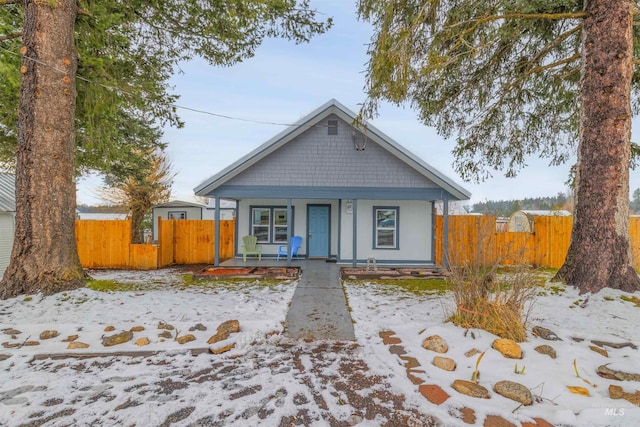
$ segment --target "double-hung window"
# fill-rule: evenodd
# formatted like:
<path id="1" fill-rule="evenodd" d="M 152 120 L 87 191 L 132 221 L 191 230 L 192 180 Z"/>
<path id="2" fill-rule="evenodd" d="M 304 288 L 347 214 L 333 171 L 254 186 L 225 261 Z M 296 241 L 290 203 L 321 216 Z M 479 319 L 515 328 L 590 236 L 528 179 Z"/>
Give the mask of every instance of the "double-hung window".
<path id="1" fill-rule="evenodd" d="M 251 234 L 256 236 L 258 243 L 286 243 L 288 234 L 287 226 L 288 224 L 288 213 L 286 207 L 251 207 L 251 214 L 252 219 L 251 224 Z"/>
<path id="2" fill-rule="evenodd" d="M 374 248 L 379 249 L 398 249 L 398 231 L 399 209 L 398 207 L 374 207 Z"/>
<path id="3" fill-rule="evenodd" d="M 268 243 L 270 239 L 271 210 L 268 208 L 252 208 L 252 225 L 251 234 L 257 237 L 257 242 L 264 243 Z"/>

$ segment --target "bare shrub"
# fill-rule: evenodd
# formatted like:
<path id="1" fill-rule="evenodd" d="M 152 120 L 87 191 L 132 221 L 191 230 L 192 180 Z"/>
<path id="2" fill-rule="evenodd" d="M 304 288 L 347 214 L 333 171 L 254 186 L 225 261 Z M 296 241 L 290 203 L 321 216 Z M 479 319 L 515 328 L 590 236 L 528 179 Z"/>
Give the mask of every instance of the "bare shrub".
<path id="1" fill-rule="evenodd" d="M 539 280 L 534 269 L 522 262 L 526 259 L 523 249 L 505 248 L 496 250 L 494 226 L 479 228 L 477 240 L 473 238 L 468 240 L 474 242 L 475 247 L 467 250 L 463 259 L 456 260 L 453 250 L 449 255 L 450 266 L 446 281 L 454 296 L 455 306 L 448 320 L 459 326 L 466 328 L 479 328 L 504 338 L 512 339 L 518 343 L 526 339 L 526 323 L 531 305 L 539 290 Z M 500 267 L 503 260 L 509 260 L 511 265 L 507 267 Z"/>

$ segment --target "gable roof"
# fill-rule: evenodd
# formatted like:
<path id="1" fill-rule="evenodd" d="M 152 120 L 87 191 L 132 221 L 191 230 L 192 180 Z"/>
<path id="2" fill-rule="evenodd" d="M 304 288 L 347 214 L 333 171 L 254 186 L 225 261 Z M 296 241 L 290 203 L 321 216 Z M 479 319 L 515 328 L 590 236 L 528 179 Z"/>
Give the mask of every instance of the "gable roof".
<path id="1" fill-rule="evenodd" d="M 206 208 L 206 206 L 207 205 L 196 202 L 190 202 L 178 200 L 174 200 L 163 203 L 152 206 L 152 208 L 161 208 L 182 207 L 191 207 Z"/>
<path id="2" fill-rule="evenodd" d="M 330 115 L 334 114 L 352 126 L 358 115 L 334 99 L 332 99 L 261 145 L 254 150 L 214 175 L 205 180 L 193 189 L 196 195 L 205 196 L 280 148 L 312 127 L 317 125 Z M 367 135 L 367 137 L 423 176 L 430 180 L 450 194 L 456 199 L 465 200 L 470 198 L 471 193 L 456 183 L 441 172 L 418 157 L 372 125 L 367 124 L 366 128 L 358 129 Z"/>

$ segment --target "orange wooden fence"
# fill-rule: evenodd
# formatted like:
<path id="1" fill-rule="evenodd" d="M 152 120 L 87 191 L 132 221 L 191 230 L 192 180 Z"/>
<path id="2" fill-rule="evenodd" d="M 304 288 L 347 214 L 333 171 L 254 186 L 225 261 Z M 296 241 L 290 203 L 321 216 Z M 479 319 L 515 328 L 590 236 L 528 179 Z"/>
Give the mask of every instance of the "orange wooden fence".
<path id="1" fill-rule="evenodd" d="M 81 262 L 84 268 L 112 268 L 155 269 L 174 264 L 214 263 L 214 220 L 159 220 L 158 245 L 130 245 L 130 220 L 110 221 L 76 220 L 76 239 Z M 504 264 L 524 263 L 542 267 L 558 268 L 563 264 L 570 242 L 572 217 L 534 217 L 534 232 L 496 232 L 496 216 L 461 215 L 449 217 L 449 245 L 448 258 L 450 263 L 478 262 L 483 265 L 499 263 Z M 220 261 L 234 257 L 235 220 L 222 220 L 220 224 Z M 634 266 L 640 268 L 640 217 L 633 215 L 630 219 L 630 239 Z M 443 244 L 443 216 L 436 216 L 435 229 L 435 262 L 440 265 L 444 263 Z"/>
<path id="2" fill-rule="evenodd" d="M 448 258 L 450 263 L 455 264 L 474 262 L 486 265 L 498 263 L 505 264 L 523 263 L 543 267 L 559 268 L 563 264 L 569 247 L 573 217 L 547 216 L 534 216 L 534 233 L 514 232 L 496 232 L 496 216 L 459 215 L 461 216 L 449 216 L 448 225 Z M 632 216 L 630 220 L 630 239 L 634 266 L 640 267 L 640 217 Z M 443 216 L 436 216 L 435 231 L 435 262 L 440 265 L 444 262 L 443 245 Z"/>
<path id="3" fill-rule="evenodd" d="M 131 224 L 129 220 L 102 221 L 86 220 L 76 220 L 76 240 L 81 264 L 86 268 L 125 268 L 145 270 L 155 269 L 174 264 L 187 264 L 214 263 L 214 252 L 215 224 L 213 220 L 159 220 L 158 244 L 130 244 Z M 225 220 L 220 222 L 220 261 L 233 257 L 235 234 L 235 220 Z"/>

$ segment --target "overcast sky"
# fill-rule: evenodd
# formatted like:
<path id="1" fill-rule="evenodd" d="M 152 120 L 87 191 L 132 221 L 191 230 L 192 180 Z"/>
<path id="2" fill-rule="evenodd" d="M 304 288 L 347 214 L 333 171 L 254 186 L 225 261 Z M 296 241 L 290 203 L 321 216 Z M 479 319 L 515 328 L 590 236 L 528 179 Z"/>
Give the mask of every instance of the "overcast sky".
<path id="1" fill-rule="evenodd" d="M 243 119 L 267 122 L 293 123 L 333 97 L 356 113 L 364 99 L 364 72 L 367 60 L 366 49 L 371 36 L 371 26 L 356 20 L 355 0 L 312 0 L 312 5 L 325 14 L 334 18 L 334 26 L 325 34 L 315 38 L 308 44 L 297 45 L 281 40 L 267 40 L 258 50 L 255 57 L 229 68 L 217 68 L 199 60 L 182 65 L 182 73 L 173 77 L 174 93 L 181 95 L 177 105 Z M 168 155 L 176 175 L 172 191 L 172 199 L 193 200 L 193 188 L 205 180 L 286 128 L 282 126 L 235 120 L 179 109 L 179 114 L 185 125 L 183 129 L 165 128 L 164 140 L 169 143 Z M 415 154 L 472 192 L 471 203 L 488 200 L 503 200 L 555 195 L 567 191 L 566 183 L 570 164 L 551 168 L 546 160 L 529 158 L 527 167 L 515 178 L 507 179 L 499 172 L 494 173 L 494 177 L 480 184 L 463 182 L 452 169 L 454 141 L 444 139 L 420 123 L 415 110 L 383 104 L 378 117 L 372 124 Z M 78 203 L 93 204 L 102 203 L 96 198 L 94 188 L 101 182 L 94 178 L 84 178 L 78 184 Z M 640 171 L 631 171 L 631 190 L 640 187 Z M 634 128 L 640 123 L 636 118 Z"/>

